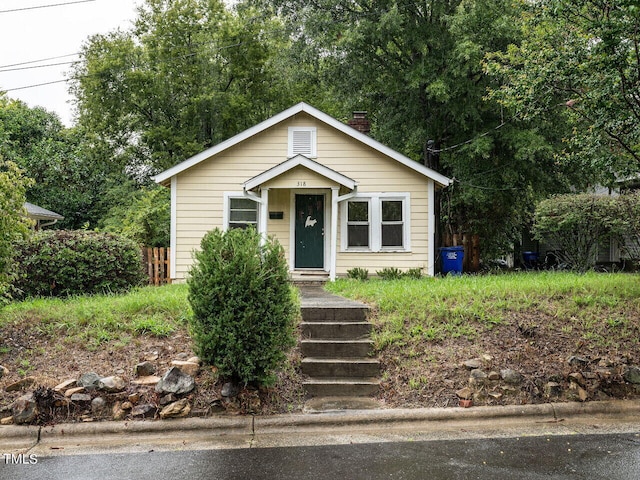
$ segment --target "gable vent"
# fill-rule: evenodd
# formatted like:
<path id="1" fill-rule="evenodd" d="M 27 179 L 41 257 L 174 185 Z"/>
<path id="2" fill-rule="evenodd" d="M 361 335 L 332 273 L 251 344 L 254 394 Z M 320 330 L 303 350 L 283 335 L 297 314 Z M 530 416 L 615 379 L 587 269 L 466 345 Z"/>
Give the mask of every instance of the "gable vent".
<path id="1" fill-rule="evenodd" d="M 289 158 L 299 154 L 309 157 L 316 157 L 316 132 L 315 128 L 292 127 L 289 131 Z"/>

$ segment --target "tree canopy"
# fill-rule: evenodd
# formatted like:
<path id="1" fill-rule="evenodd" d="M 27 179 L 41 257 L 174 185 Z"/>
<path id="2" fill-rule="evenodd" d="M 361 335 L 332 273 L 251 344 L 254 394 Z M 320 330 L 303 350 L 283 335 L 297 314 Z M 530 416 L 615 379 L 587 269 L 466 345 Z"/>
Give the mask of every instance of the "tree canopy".
<path id="1" fill-rule="evenodd" d="M 13 271 L 12 267 L 14 258 L 15 242 L 19 239 L 27 235 L 30 224 L 24 206 L 26 189 L 30 181 L 24 177 L 22 172 L 15 163 L 3 159 L 0 152 L 0 212 L 2 212 L 0 216 L 0 305 L 2 304 L 9 292 Z"/>
<path id="2" fill-rule="evenodd" d="M 522 18 L 523 39 L 519 44 L 510 45 L 506 52 L 493 54 L 487 65 L 489 72 L 503 78 L 502 84 L 491 92 L 491 96 L 513 111 L 517 118 L 526 121 L 536 121 L 554 116 L 571 128 L 564 139 L 564 148 L 557 153 L 574 163 L 591 162 L 612 181 L 618 175 L 637 173 L 640 160 L 640 31 L 640 5 L 634 0 L 599 1 L 595 0 L 568 1 L 564 0 L 543 0 L 527 3 Z"/>

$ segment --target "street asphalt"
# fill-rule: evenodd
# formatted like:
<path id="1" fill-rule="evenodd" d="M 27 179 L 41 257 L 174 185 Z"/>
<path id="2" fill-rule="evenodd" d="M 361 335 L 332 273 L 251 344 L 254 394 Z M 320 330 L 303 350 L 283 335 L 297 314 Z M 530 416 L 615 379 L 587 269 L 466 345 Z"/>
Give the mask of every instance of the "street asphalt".
<path id="1" fill-rule="evenodd" d="M 318 411 L 311 413 L 269 416 L 235 416 L 225 415 L 187 419 L 80 423 L 49 426 L 0 426 L 0 454 L 30 454 L 41 456 L 74 455 L 94 453 L 123 453 L 174 450 L 193 450 L 309 446 L 433 440 L 500 438 L 599 433 L 640 433 L 640 400 L 577 403 L 553 403 L 519 406 L 456 408 L 343 410 Z"/>

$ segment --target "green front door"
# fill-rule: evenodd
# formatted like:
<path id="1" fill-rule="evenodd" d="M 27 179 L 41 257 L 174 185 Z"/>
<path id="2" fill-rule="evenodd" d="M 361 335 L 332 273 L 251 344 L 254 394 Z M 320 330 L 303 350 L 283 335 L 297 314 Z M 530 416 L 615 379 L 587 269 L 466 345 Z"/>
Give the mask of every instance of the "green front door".
<path id="1" fill-rule="evenodd" d="M 295 207 L 296 211 L 295 224 L 295 268 L 324 268 L 324 195 L 318 195 L 296 194 L 295 199 Z"/>

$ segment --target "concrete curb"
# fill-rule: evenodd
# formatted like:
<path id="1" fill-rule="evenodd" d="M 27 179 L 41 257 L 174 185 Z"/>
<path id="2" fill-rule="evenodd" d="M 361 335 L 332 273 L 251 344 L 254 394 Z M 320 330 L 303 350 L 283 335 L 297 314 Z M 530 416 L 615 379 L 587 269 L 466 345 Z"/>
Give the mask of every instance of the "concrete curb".
<path id="1" fill-rule="evenodd" d="M 200 432 L 212 435 L 241 436 L 318 431 L 332 433 L 348 431 L 384 429 L 388 431 L 426 428 L 431 424 L 451 422 L 489 422 L 493 425 L 504 421 L 519 422 L 551 421 L 597 417 L 604 421 L 640 415 L 640 400 L 625 400 L 582 403 L 556 403 L 516 406 L 460 408 L 442 408 L 336 411 L 324 413 L 280 415 L 261 417 L 241 416 L 235 417 L 223 416 L 152 421 L 119 421 L 64 424 L 47 427 L 25 426 L 0 426 L 0 444 L 32 444 L 61 438 L 101 436 L 120 436 L 125 437 L 151 435 L 161 435 L 165 436 Z"/>

